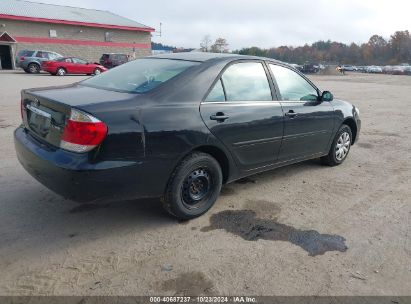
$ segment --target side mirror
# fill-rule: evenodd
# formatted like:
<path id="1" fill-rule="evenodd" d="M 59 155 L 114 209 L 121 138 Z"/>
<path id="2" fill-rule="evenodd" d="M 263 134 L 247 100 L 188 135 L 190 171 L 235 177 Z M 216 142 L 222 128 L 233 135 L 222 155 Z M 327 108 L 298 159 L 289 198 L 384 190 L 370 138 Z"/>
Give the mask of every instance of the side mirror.
<path id="1" fill-rule="evenodd" d="M 333 100 L 333 94 L 331 92 L 327 91 L 323 91 L 321 97 L 321 101 L 324 101 L 329 102 Z"/>

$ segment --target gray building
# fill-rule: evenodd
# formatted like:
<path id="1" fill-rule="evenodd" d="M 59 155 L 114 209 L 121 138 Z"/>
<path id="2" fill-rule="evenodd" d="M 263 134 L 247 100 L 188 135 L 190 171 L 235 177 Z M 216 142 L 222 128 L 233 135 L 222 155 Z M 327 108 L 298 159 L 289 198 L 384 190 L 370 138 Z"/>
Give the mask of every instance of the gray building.
<path id="1" fill-rule="evenodd" d="M 0 56 L 3 69 L 15 68 L 15 57 L 18 51 L 24 49 L 53 51 L 66 56 L 73 56 L 96 62 L 103 53 L 123 53 L 137 58 L 151 54 L 151 33 L 155 29 L 107 11 L 47 4 L 18 0 L 0 0 Z"/>

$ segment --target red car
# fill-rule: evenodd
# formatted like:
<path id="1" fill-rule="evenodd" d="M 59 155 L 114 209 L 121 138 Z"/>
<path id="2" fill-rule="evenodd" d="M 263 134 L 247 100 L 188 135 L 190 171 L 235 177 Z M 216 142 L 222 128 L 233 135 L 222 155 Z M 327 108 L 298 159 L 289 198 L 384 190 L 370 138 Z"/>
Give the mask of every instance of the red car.
<path id="1" fill-rule="evenodd" d="M 42 64 L 42 69 L 47 72 L 53 75 L 63 76 L 67 74 L 82 74 L 93 75 L 91 74 L 97 75 L 108 70 L 100 64 L 90 63 L 85 60 L 73 57 L 63 57 L 52 61 L 44 61 Z"/>

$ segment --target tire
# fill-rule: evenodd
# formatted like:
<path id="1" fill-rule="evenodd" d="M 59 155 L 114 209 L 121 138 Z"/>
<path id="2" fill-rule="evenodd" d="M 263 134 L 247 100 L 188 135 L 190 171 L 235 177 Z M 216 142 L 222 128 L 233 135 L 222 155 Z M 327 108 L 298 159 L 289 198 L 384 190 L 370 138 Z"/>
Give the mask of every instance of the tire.
<path id="1" fill-rule="evenodd" d="M 23 69 L 25 73 L 29 73 L 31 72 L 27 69 Z"/>
<path id="2" fill-rule="evenodd" d="M 35 63 L 30 63 L 27 68 L 29 73 L 34 74 L 36 74 L 40 72 L 40 68 L 39 64 Z"/>
<path id="3" fill-rule="evenodd" d="M 93 73 L 94 75 L 98 75 L 101 74 L 101 70 L 98 68 L 96 68 Z"/>
<path id="4" fill-rule="evenodd" d="M 56 75 L 61 76 L 65 76 L 66 74 L 66 70 L 63 68 L 61 67 L 56 70 Z"/>
<path id="5" fill-rule="evenodd" d="M 344 162 L 347 157 L 349 153 L 352 142 L 353 137 L 352 136 L 352 132 L 350 127 L 344 124 L 343 124 L 337 132 L 330 149 L 329 154 L 321 158 L 322 163 L 329 166 L 334 166 L 339 165 Z"/>
<path id="6" fill-rule="evenodd" d="M 221 189 L 223 177 L 220 165 L 213 157 L 208 154 L 200 152 L 193 152 L 183 159 L 174 171 L 171 176 L 165 192 L 161 199 L 163 206 L 167 212 L 179 219 L 184 220 L 195 218 L 205 213 L 213 206 L 219 195 Z"/>

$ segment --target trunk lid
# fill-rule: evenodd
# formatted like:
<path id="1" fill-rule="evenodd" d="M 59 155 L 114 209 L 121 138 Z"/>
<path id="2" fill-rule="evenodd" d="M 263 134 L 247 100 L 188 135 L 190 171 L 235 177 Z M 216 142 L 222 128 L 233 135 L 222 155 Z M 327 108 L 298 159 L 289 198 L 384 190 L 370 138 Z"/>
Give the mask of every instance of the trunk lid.
<path id="1" fill-rule="evenodd" d="M 70 116 L 71 108 L 76 108 L 82 110 L 98 117 L 91 109 L 96 108 L 104 108 L 100 104 L 124 100 L 128 100 L 136 96 L 131 94 L 104 90 L 74 84 L 68 86 L 23 90 L 21 94 L 23 124 L 28 132 L 37 138 L 54 146 L 59 148 L 61 139 L 67 120 Z"/>

